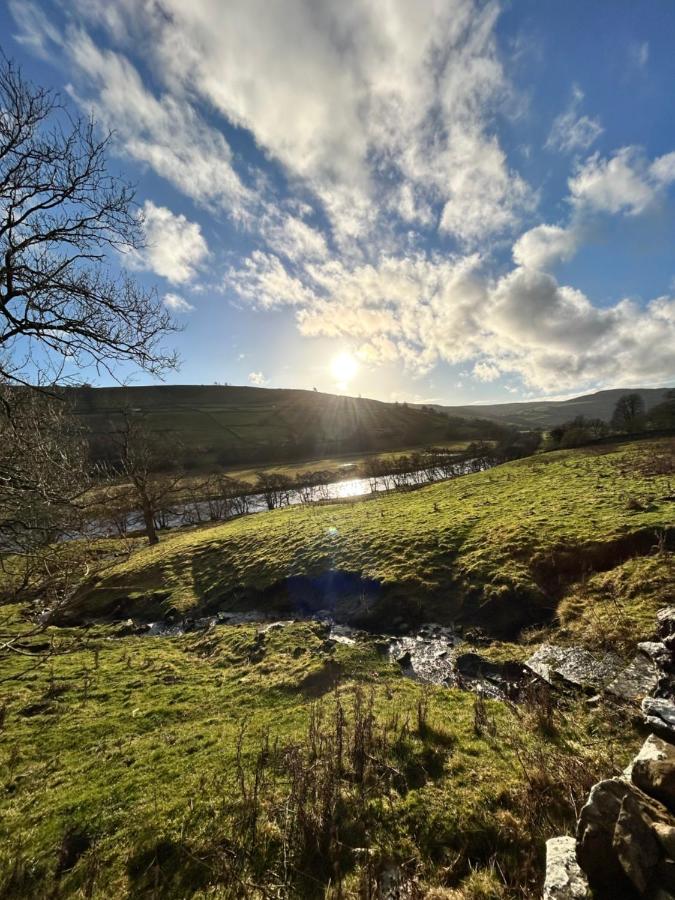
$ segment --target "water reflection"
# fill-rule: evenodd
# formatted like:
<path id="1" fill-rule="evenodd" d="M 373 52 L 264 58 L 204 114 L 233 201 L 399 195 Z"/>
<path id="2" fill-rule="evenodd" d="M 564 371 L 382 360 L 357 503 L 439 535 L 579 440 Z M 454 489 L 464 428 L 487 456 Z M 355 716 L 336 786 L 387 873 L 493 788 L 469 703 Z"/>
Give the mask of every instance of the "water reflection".
<path id="1" fill-rule="evenodd" d="M 445 475 L 434 469 L 425 469 L 397 475 L 395 479 L 389 475 L 365 478 L 355 478 L 295 489 L 289 489 L 280 494 L 274 508 L 311 503 L 350 499 L 387 491 L 417 487 L 471 472 L 477 471 L 477 460 L 468 460 L 457 466 L 453 476 Z M 211 521 L 221 521 L 237 517 L 242 514 L 253 514 L 270 510 L 265 495 L 258 493 L 235 498 L 220 507 L 218 517 L 214 516 L 214 504 L 212 500 L 196 501 L 172 504 L 171 510 L 162 510 L 161 520 L 156 522 L 157 529 L 169 529 L 189 525 L 205 524 Z M 106 536 L 117 532 L 112 526 L 102 520 L 89 523 L 87 533 L 93 536 Z M 126 530 L 130 532 L 144 529 L 142 514 L 138 510 L 127 515 Z"/>

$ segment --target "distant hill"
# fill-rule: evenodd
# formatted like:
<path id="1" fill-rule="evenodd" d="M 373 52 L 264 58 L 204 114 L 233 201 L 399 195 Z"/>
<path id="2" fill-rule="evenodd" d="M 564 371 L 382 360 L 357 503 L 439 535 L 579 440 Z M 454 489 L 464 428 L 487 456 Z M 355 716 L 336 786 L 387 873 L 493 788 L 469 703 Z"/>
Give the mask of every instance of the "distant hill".
<path id="1" fill-rule="evenodd" d="M 613 389 L 600 391 L 563 401 L 537 401 L 491 404 L 480 404 L 465 406 L 453 406 L 435 405 L 434 408 L 451 416 L 477 416 L 490 419 L 524 428 L 549 428 L 572 419 L 580 415 L 591 418 L 599 418 L 609 422 L 619 397 L 629 393 L 639 393 L 644 399 L 647 410 L 663 400 L 667 388 L 649 389 L 638 388 L 636 389 Z"/>
<path id="2" fill-rule="evenodd" d="M 224 386 L 172 385 L 67 389 L 77 414 L 90 436 L 95 458 L 106 458 L 111 448 L 110 433 L 121 424 L 125 408 L 143 416 L 150 431 L 166 436 L 167 448 L 189 465 L 204 466 L 294 460 L 362 451 L 397 449 L 456 439 L 474 439 L 485 435 L 491 423 L 451 422 L 446 415 L 435 410 L 303 390 Z"/>

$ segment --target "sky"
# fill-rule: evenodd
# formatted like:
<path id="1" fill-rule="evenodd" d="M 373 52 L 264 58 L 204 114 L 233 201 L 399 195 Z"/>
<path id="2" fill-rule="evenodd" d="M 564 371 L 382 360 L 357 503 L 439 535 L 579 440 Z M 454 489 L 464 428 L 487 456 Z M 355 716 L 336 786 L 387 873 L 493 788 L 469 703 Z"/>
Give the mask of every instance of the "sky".
<path id="1" fill-rule="evenodd" d="M 30 78 L 61 93 L 75 112 L 94 115 L 102 131 L 113 131 L 110 167 L 135 183 L 148 246 L 110 261 L 157 290 L 183 329 L 172 341 L 182 358 L 181 370 L 166 375 L 168 383 L 221 383 L 308 388 L 410 402 L 471 403 L 568 396 L 608 387 L 675 384 L 675 7 L 671 0 L 595 0 L 480 2 L 467 0 L 43 0 L 4 0 L 0 5 L 0 46 Z M 145 384 L 148 376 L 120 366 L 117 378 Z M 83 371 L 85 380 L 110 384 L 110 377 Z"/>

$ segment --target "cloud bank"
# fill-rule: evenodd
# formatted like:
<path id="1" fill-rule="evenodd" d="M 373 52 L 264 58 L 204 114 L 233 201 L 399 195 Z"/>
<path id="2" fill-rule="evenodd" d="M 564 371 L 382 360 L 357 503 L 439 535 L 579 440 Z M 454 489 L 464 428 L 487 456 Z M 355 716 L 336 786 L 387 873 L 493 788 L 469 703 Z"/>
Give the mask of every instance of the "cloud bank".
<path id="1" fill-rule="evenodd" d="M 512 85 L 497 36 L 499 4 L 465 0 L 388 0 L 385 8 L 371 0 L 285 0 L 284 4 L 257 0 L 146 0 L 75 0 L 58 27 L 33 4 L 11 0 L 22 41 L 41 55 L 58 54 L 69 64 L 71 96 L 116 133 L 117 152 L 155 173 L 215 218 L 228 217 L 254 246 L 228 267 L 221 290 L 256 309 L 289 308 L 302 335 L 346 338 L 372 364 L 400 362 L 417 376 L 441 362 L 466 364 L 473 378 L 486 383 L 513 373 L 533 388 L 546 390 L 669 379 L 675 375 L 674 299 L 663 295 L 642 306 L 626 299 L 602 306 L 551 273 L 583 248 L 587 225 L 602 216 L 642 217 L 658 207 L 675 178 L 675 151 L 650 160 L 638 146 L 591 153 L 604 134 L 600 119 L 583 111 L 583 89 L 573 84 L 570 102 L 554 120 L 545 146 L 571 157 L 567 196 L 556 225 L 537 217 L 539 194 L 518 169 L 500 135 L 499 121 L 517 122 L 528 104 Z M 149 200 L 144 207 L 149 249 L 134 261 L 177 285 L 190 282 L 209 258 L 209 249 L 197 224 Z M 253 148 L 244 159 L 233 147 L 243 133 Z M 498 248 L 512 254 L 513 263 L 494 263 Z M 648 47 L 639 50 L 639 66 L 647 65 Z M 106 47 L 91 37 L 106 34 Z"/>

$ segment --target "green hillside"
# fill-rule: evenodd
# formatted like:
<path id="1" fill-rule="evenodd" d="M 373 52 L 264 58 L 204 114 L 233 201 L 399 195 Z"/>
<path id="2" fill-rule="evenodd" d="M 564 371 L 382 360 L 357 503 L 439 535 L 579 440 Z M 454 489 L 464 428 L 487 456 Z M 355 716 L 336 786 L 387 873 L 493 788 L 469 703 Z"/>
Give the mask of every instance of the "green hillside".
<path id="1" fill-rule="evenodd" d="M 388 632 L 418 619 L 471 622 L 515 638 L 521 625 L 549 623 L 519 636 L 519 643 L 478 644 L 473 649 L 492 660 L 525 658 L 542 639 L 630 653 L 636 642 L 653 636 L 656 610 L 672 600 L 675 584 L 672 546 L 675 439 L 650 440 L 544 454 L 420 490 L 346 503 L 283 510 L 171 535 L 99 572 L 81 586 L 69 625 L 22 639 L 19 652 L 3 659 L 1 704 L 0 895 L 8 897 L 88 897 L 237 898 L 307 897 L 313 900 L 382 896 L 393 871 L 429 900 L 510 900 L 541 895 L 545 839 L 574 829 L 578 810 L 597 779 L 619 774 L 642 742 L 633 711 L 563 693 L 526 695 L 519 703 L 486 700 L 456 688 L 421 684 L 406 677 L 377 634 L 362 633 L 352 644 L 335 641 L 324 623 L 292 620 L 291 613 L 329 607 Z M 285 623 L 226 625 L 176 636 L 155 637 L 129 633 L 129 625 L 90 621 L 253 606 L 286 619 Z M 24 608 L 3 607 L 5 633 L 25 628 Z M 42 666 L 23 654 L 46 644 L 61 649 Z"/>
<path id="2" fill-rule="evenodd" d="M 232 521 L 224 525 L 169 536 L 157 546 L 142 551 L 82 586 L 74 613 L 76 618 L 109 615 L 155 618 L 163 613 L 198 614 L 207 610 L 276 604 L 280 611 L 337 606 L 350 620 L 381 625 L 400 615 L 408 623 L 423 619 L 476 623 L 496 633 L 516 634 L 521 627 L 551 619 L 561 601 L 591 574 L 618 567 L 627 559 L 653 553 L 660 540 L 673 541 L 672 477 L 675 472 L 675 440 L 654 440 L 553 453 L 524 459 L 483 472 L 408 493 L 380 496 L 373 500 L 288 509 Z"/>
<path id="3" fill-rule="evenodd" d="M 227 386 L 173 385 L 102 388 L 76 388 L 68 391 L 80 420 L 92 437 L 95 451 L 103 456 L 109 451 L 111 430 L 120 425 L 125 409 L 142 415 L 149 430 L 166 438 L 169 445 L 188 462 L 198 459 L 201 466 L 303 459 L 359 451 L 396 449 L 427 444 L 454 438 L 480 437 L 480 429 L 467 424 L 451 428 L 447 417 L 434 411 L 373 400 L 332 395 L 311 391 Z"/>
<path id="4" fill-rule="evenodd" d="M 651 389 L 617 389 L 605 390 L 563 401 L 535 401 L 493 404 L 479 404 L 467 406 L 454 406 L 436 405 L 434 408 L 453 416 L 478 416 L 496 420 L 523 428 L 549 428 L 580 416 L 591 418 L 598 418 L 609 421 L 620 396 L 630 393 L 637 393 L 642 396 L 648 410 L 663 400 L 667 388 Z"/>

